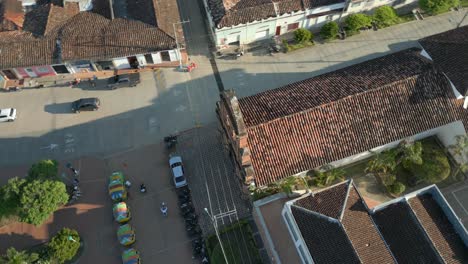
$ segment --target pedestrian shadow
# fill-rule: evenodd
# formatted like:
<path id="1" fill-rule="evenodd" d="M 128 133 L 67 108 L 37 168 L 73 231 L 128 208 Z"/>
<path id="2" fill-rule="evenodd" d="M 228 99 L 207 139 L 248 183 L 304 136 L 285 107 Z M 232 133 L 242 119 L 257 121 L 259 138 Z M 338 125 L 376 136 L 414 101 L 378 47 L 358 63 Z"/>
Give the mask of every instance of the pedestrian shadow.
<path id="1" fill-rule="evenodd" d="M 67 102 L 65 103 L 61 103 L 45 105 L 44 107 L 44 111 L 53 114 L 74 114 L 71 108 L 71 102 Z"/>

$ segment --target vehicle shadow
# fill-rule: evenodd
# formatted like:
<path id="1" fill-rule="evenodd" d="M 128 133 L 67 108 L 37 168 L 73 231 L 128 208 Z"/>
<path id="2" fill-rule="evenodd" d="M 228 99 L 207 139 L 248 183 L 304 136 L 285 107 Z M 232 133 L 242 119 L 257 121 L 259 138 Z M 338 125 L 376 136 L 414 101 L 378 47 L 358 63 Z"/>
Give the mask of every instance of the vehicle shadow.
<path id="1" fill-rule="evenodd" d="M 71 102 L 66 102 L 68 103 L 61 103 L 45 105 L 44 108 L 45 112 L 51 113 L 54 114 L 74 114 L 74 113 L 71 109 Z"/>

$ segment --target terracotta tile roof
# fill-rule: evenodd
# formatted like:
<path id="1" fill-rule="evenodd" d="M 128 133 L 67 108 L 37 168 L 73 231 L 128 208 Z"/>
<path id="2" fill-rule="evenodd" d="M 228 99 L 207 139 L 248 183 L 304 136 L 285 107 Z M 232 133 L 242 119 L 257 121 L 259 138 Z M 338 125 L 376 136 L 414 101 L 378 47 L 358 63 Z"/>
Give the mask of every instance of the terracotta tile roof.
<path id="1" fill-rule="evenodd" d="M 138 20 L 151 25 L 156 26 L 172 37 L 174 36 L 174 28 L 173 24 L 181 21 L 178 7 L 177 0 L 133 0 L 131 1 L 127 1 L 127 10 L 130 17 L 134 19 Z M 183 38 L 183 34 L 178 36 L 178 40 Z"/>
<path id="2" fill-rule="evenodd" d="M 291 209 L 292 215 L 303 239 L 315 263 L 408 263 L 414 264 L 441 263 L 468 263 L 468 251 L 466 246 L 455 230 L 437 201 L 432 196 L 437 189 L 434 185 L 431 189 L 422 189 L 408 196 L 394 199 L 371 213 L 367 207 L 352 180 L 349 180 L 313 194 L 302 197 L 285 204 Z M 321 205 L 317 207 L 315 199 L 321 199 Z M 343 215 L 337 218 L 322 214 Z M 332 213 L 328 213 L 330 209 L 325 208 L 324 205 L 330 205 Z M 444 206 L 448 206 L 445 201 L 441 201 Z M 336 213 L 341 207 L 343 212 Z"/>
<path id="3" fill-rule="evenodd" d="M 272 120 L 290 115 L 324 104 L 328 103 L 365 91 L 378 88 L 432 69 L 433 65 L 431 61 L 419 55 L 421 50 L 413 48 L 350 66 L 312 78 L 290 84 L 276 89 L 270 90 L 251 96 L 239 99 L 239 104 L 247 127 L 255 126 Z"/>
<path id="4" fill-rule="evenodd" d="M 1 68 L 23 67 L 27 66 L 52 64 L 56 62 L 54 59 L 55 40 L 51 39 L 36 39 L 29 33 L 14 31 L 9 31 L 5 32 L 0 32 L 0 64 Z"/>
<path id="5" fill-rule="evenodd" d="M 23 27 L 24 17 L 24 11 L 23 13 L 21 2 L 16 0 L 4 0 L 0 2 L 0 31 L 12 31 L 20 29 Z"/>
<path id="6" fill-rule="evenodd" d="M 344 210 L 343 218 L 341 221 L 346 233 L 362 263 L 395 263 L 393 256 L 382 238 L 366 208 L 362 199 L 358 193 L 354 185 L 352 183 Z"/>
<path id="7" fill-rule="evenodd" d="M 329 5 L 337 3 L 344 2 L 340 0 L 319 0 L 313 1 L 291 0 L 208 0 L 208 6 L 214 22 L 218 28 L 228 27 L 261 20 L 276 16 L 274 5 L 275 2 L 277 5 L 277 10 L 279 15 L 300 11 L 303 11 L 307 8 L 311 9 L 316 7 Z"/>
<path id="8" fill-rule="evenodd" d="M 409 204 L 435 247 L 446 263 L 454 264 L 459 263 L 468 263 L 468 250 L 440 207 L 430 194 L 423 194 L 425 195 L 417 196 L 409 200 Z"/>
<path id="9" fill-rule="evenodd" d="M 62 49 L 62 56 L 63 60 L 91 59 L 100 59 L 120 57 L 162 50 L 172 49 L 175 45 L 175 40 L 158 28 L 137 21 L 122 19 L 109 20 L 99 15 L 87 12 L 82 12 L 68 21 L 61 29 Z"/>
<path id="10" fill-rule="evenodd" d="M 412 212 L 410 207 L 406 203 L 400 202 L 388 206 L 381 210 L 376 212 L 373 217 L 385 240 L 399 263 L 425 264 L 428 263 L 442 263 L 426 236 L 425 232 L 420 226 L 415 216 Z"/>
<path id="11" fill-rule="evenodd" d="M 24 25 L 23 29 L 34 34 L 38 36 L 43 36 L 47 34 L 55 28 L 61 25 L 67 21 L 71 16 L 66 11 L 63 7 L 56 6 L 52 4 L 47 4 L 34 9 L 26 14 Z"/>
<path id="12" fill-rule="evenodd" d="M 420 43 L 429 54 L 434 61 L 435 64 L 442 68 L 449 78 L 460 92 L 461 94 L 465 95 L 468 90 L 468 26 L 458 28 L 435 35 L 430 36 L 419 41 Z"/>
<path id="13" fill-rule="evenodd" d="M 316 263 L 394 263 L 394 259 L 376 227 L 352 181 L 346 181 L 346 182 L 336 185 L 307 197 L 296 200 L 291 207 L 292 212 L 298 226 L 312 256 Z M 331 216 L 335 221 L 319 215 Z M 321 201 L 317 207 L 317 200 Z M 333 209 L 326 208 L 327 205 Z M 334 257 L 329 255 L 334 253 Z"/>
<path id="14" fill-rule="evenodd" d="M 332 264 L 341 263 L 348 264 L 360 263 L 359 259 L 356 254 L 345 232 L 339 222 L 331 221 L 328 219 L 320 216 L 300 207 L 292 205 L 291 208 L 292 213 L 312 257 L 315 263 Z"/>
<path id="15" fill-rule="evenodd" d="M 321 214 L 332 218 L 339 219 L 342 212 L 343 208 L 345 202 L 348 189 L 348 184 L 342 184 L 338 185 L 310 195 L 306 197 L 296 201 L 294 204 L 298 206 Z"/>
<path id="16" fill-rule="evenodd" d="M 247 125 L 248 143 L 257 186 L 263 186 L 291 175 L 318 167 L 421 132 L 460 120 L 460 109 L 457 105 L 450 85 L 444 75 L 431 67 L 428 60 L 414 56 L 410 56 L 411 52 L 406 51 L 352 66 L 362 71 L 357 72 L 349 68 L 286 86 L 267 96 L 272 102 L 256 95 L 238 100 L 240 108 Z M 400 66 L 397 62 L 403 63 L 406 67 Z M 311 99 L 307 101 L 302 98 Z"/>

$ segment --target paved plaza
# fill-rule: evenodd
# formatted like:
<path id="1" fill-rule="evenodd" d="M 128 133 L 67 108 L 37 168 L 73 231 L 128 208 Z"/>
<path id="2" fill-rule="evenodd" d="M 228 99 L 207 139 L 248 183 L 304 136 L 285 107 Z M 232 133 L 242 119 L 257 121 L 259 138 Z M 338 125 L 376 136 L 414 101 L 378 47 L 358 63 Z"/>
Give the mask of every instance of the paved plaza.
<path id="1" fill-rule="evenodd" d="M 179 215 L 177 208 L 177 196 L 171 180 L 167 160 L 167 153 L 161 143 L 115 155 L 106 159 L 84 158 L 70 162 L 80 171 L 80 188 L 83 194 L 78 203 L 61 208 L 44 224 L 39 227 L 20 223 L 11 224 L 0 228 L 0 252 L 4 252 L 9 247 L 13 246 L 18 249 L 24 249 L 45 242 L 59 230 L 64 227 L 76 229 L 81 236 L 84 243 L 84 252 L 77 263 L 119 263 L 123 247 L 118 244 L 116 233 L 118 224 L 114 222 L 112 215 L 112 204 L 107 192 L 108 177 L 112 171 L 121 171 L 133 184 L 129 191 L 128 204 L 132 214 L 132 218 L 129 223 L 135 228 L 136 240 L 134 247 L 140 251 L 143 263 L 198 263 L 198 260 L 192 260 L 191 240 L 187 237 L 183 220 Z M 14 176 L 24 176 L 27 172 L 28 167 L 13 167 L 1 171 L 2 179 Z M 163 200 L 168 204 L 169 212 L 168 217 L 163 217 L 158 207 Z M 64 160 L 60 172 L 65 182 L 71 183 L 72 179 L 68 169 L 63 168 Z M 147 194 L 140 194 L 138 186 L 144 182 L 148 190 Z"/>

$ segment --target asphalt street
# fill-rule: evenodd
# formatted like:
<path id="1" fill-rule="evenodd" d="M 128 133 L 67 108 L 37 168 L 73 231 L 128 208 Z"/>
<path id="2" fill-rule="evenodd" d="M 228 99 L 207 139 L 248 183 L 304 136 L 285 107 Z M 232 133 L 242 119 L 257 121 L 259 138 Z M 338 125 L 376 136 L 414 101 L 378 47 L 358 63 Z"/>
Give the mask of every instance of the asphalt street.
<path id="1" fill-rule="evenodd" d="M 85 155 L 95 155 L 100 157 L 154 143 L 159 143 L 164 136 L 186 130 L 198 125 L 215 120 L 214 104 L 218 95 L 216 86 L 200 85 L 194 88 L 188 86 L 190 75 L 186 73 L 179 72 L 173 69 L 167 69 L 142 74 L 142 84 L 136 87 L 113 90 L 104 90 L 104 81 L 93 90 L 83 84 L 80 88 L 60 87 L 25 90 L 20 92 L 0 94 L 0 108 L 14 108 L 18 110 L 17 121 L 10 123 L 0 123 L 0 165 L 12 165 L 28 163 L 44 158 L 70 159 Z M 71 112 L 71 102 L 78 98 L 97 97 L 101 99 L 101 107 L 98 111 L 75 114 Z"/>

